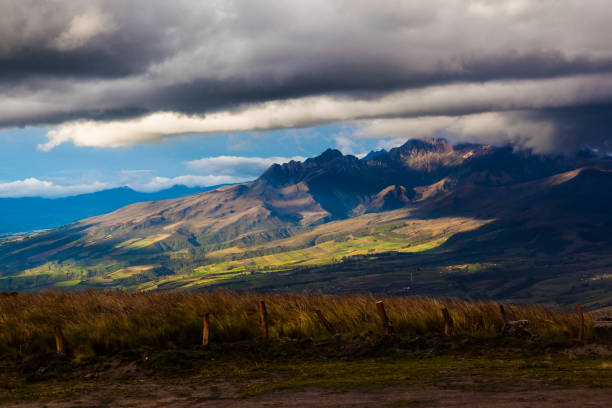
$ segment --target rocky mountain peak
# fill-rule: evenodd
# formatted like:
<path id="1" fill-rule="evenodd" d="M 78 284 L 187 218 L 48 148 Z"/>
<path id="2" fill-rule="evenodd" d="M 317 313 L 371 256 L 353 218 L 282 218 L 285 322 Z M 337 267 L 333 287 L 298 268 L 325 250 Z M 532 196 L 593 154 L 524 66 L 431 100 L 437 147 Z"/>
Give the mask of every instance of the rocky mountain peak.
<path id="1" fill-rule="evenodd" d="M 403 156 L 409 156 L 420 155 L 430 153 L 449 153 L 453 151 L 453 145 L 443 138 L 430 138 L 428 139 L 413 139 L 409 140 L 401 146 L 390 150 L 391 155 L 397 154 Z"/>
<path id="2" fill-rule="evenodd" d="M 318 162 L 328 162 L 334 160 L 339 159 L 343 157 L 343 155 L 339 150 L 335 149 L 328 148 L 328 149 L 318 156 L 307 160 L 312 160 Z"/>

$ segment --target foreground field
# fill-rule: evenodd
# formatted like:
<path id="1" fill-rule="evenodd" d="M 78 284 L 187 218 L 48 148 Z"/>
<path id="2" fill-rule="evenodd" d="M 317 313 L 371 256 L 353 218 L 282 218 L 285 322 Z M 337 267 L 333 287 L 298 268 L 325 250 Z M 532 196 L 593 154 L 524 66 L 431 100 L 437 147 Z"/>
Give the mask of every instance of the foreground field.
<path id="1" fill-rule="evenodd" d="M 39 294 L 7 294 L 0 296 L 0 402 L 5 406 L 25 407 L 45 405 L 51 407 L 86 406 L 319 406 L 508 406 L 600 406 L 612 396 L 612 347 L 592 342 L 593 314 L 585 314 L 585 342 L 577 342 L 578 320 L 575 314 L 534 306 L 504 305 L 508 319 L 530 319 L 534 336 L 517 338 L 501 336 L 503 320 L 498 303 L 403 297 L 384 297 L 386 312 L 395 329 L 394 335 L 383 334 L 374 296 L 246 295 L 224 292 L 203 294 L 175 293 L 47 292 Z M 264 299 L 269 317 L 269 340 L 262 339 L 258 305 Z M 67 345 L 66 356 L 56 354 L 54 326 L 61 326 Z M 202 347 L 202 315 L 210 313 L 210 345 Z M 449 309 L 454 325 L 452 336 L 444 336 L 443 306 Z M 314 311 L 321 310 L 337 334 L 327 332 Z"/>
<path id="2" fill-rule="evenodd" d="M 154 371 L 145 362 L 119 364 L 115 362 L 103 366 L 75 369 L 73 375 L 65 374 L 43 380 L 31 380 L 25 385 L 13 383 L 9 393 L 3 392 L 3 406 L 10 407 L 131 407 L 229 407 L 403 407 L 407 406 L 434 407 L 606 407 L 612 397 L 611 365 L 595 358 L 550 356 L 538 359 L 532 356 L 514 361 L 501 349 L 493 349 L 488 355 L 496 360 L 470 357 L 465 351 L 453 353 L 456 357 L 419 355 L 352 359 L 300 360 L 283 357 L 281 361 L 260 361 L 243 359 L 240 367 L 226 360 L 205 362 L 198 367 L 169 374 L 157 366 Z"/>
<path id="3" fill-rule="evenodd" d="M 161 350 L 145 348 L 79 362 L 51 357 L 24 361 L 19 364 L 3 361 L 0 365 L 0 404 L 12 407 L 45 406 L 49 407 L 104 406 L 122 407 L 203 406 L 209 407 L 242 406 L 325 407 L 480 406 L 603 407 L 612 397 L 612 348 L 600 345 L 585 345 L 571 341 L 551 342 L 546 340 L 453 338 L 444 340 L 436 336 L 384 336 L 370 333 L 349 338 L 322 340 L 244 342 L 200 348 Z"/>
<path id="4" fill-rule="evenodd" d="M 606 407 L 612 397 L 612 393 L 609 389 L 594 390 L 587 388 L 565 389 L 541 389 L 536 386 L 528 390 L 523 388 L 513 392 L 496 393 L 472 391 L 442 390 L 435 388 L 395 387 L 367 391 L 361 390 L 328 391 L 324 389 L 290 390 L 267 394 L 246 399 L 237 397 L 235 393 L 219 391 L 229 388 L 226 384 L 200 385 L 185 384 L 169 387 L 157 384 L 143 384 L 138 386 L 117 388 L 112 396 L 98 390 L 73 399 L 46 401 L 44 406 L 50 408 L 89 407 L 207 407 L 211 408 L 240 407 L 250 408 L 265 407 L 311 407 L 315 408 L 352 407 L 496 407 L 504 408 L 537 407 L 542 408 Z M 21 408 L 40 407 L 39 402 L 27 403 L 7 403 L 4 407 Z M 123 393 L 120 397 L 117 392 Z"/>
<path id="5" fill-rule="evenodd" d="M 0 353 L 20 359 L 53 352 L 55 348 L 54 327 L 61 326 L 73 359 L 79 360 L 145 347 L 164 349 L 193 346 L 202 342 L 202 315 L 210 313 L 211 341 L 215 343 L 226 343 L 255 340 L 261 336 L 258 305 L 261 299 L 267 304 L 270 337 L 280 339 L 327 338 L 329 334 L 314 312 L 320 310 L 339 335 L 354 336 L 370 331 L 375 333 L 381 331 L 376 305 L 377 298 L 366 295 L 326 296 L 302 295 L 275 295 L 237 294 L 230 292 L 196 293 L 129 293 L 88 291 L 84 292 L 46 292 L 39 294 L 11 294 L 0 297 Z M 493 302 L 466 302 L 455 300 L 444 301 L 418 297 L 386 297 L 385 301 L 387 314 L 394 326 L 395 334 L 421 336 L 443 334 L 444 322 L 440 310 L 447 307 L 454 322 L 453 335 L 483 338 L 498 336 L 504 324 L 499 305 Z M 529 319 L 534 334 L 548 339 L 572 339 L 578 336 L 578 320 L 575 313 L 550 310 L 540 306 L 506 306 L 508 320 Z M 591 334 L 593 315 L 585 314 L 585 333 L 587 340 Z"/>

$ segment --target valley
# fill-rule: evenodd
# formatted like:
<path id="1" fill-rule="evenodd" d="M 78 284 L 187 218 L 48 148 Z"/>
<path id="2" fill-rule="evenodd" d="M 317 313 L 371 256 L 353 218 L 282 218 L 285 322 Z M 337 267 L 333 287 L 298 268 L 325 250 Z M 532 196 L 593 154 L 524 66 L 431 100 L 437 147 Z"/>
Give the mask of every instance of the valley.
<path id="1" fill-rule="evenodd" d="M 272 166 L 255 182 L 223 187 L 183 198 L 133 204 L 116 211 L 45 232 L 5 239 L 0 245 L 0 290 L 22 290 L 103 288 L 140 291 L 229 289 L 277 291 L 370 292 L 466 297 L 567 304 L 577 301 L 599 308 L 611 305 L 609 270 L 612 262 L 608 229 L 612 224 L 612 211 L 607 204 L 612 197 L 612 174 L 610 161 L 594 158 L 549 157 L 480 145 L 451 145 L 442 139 L 409 141 L 403 146 L 361 160 L 330 149 L 314 159 Z"/>

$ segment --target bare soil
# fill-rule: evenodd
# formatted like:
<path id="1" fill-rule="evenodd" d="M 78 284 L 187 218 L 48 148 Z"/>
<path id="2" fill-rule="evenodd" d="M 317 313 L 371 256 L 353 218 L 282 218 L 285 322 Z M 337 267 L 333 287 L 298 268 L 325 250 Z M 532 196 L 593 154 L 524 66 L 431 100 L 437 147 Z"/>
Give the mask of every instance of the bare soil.
<path id="1" fill-rule="evenodd" d="M 3 405 L 8 408 L 46 407 L 51 408 L 84 407 L 244 407 L 252 408 L 261 407 L 404 407 L 412 406 L 425 407 L 552 407 L 556 408 L 571 407 L 609 407 L 612 401 L 612 388 L 565 388 L 543 387 L 537 382 L 528 382 L 517 384 L 508 391 L 498 392 L 469 391 L 463 390 L 411 387 L 394 387 L 371 389 L 332 390 L 317 388 L 307 388 L 276 391 L 250 397 L 242 397 L 237 386 L 229 382 L 211 383 L 199 383 L 191 381 L 176 383 L 164 383 L 148 382 L 105 385 L 97 389 L 93 388 L 87 392 L 79 394 L 68 399 L 11 403 Z"/>

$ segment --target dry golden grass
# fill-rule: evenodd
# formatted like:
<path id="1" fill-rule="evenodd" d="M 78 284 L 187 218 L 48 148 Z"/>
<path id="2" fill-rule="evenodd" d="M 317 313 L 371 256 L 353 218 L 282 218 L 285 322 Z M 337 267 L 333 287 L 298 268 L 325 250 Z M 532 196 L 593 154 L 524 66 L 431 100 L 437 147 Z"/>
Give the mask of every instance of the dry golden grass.
<path id="1" fill-rule="evenodd" d="M 329 335 L 318 321 L 314 311 L 320 309 L 337 331 L 344 335 L 356 335 L 368 331 L 380 332 L 381 328 L 375 304 L 379 297 L 368 295 L 350 295 L 340 296 L 239 294 L 228 292 L 202 293 L 128 293 L 87 291 L 89 292 L 47 292 L 36 294 L 0 295 L 0 354 L 15 357 L 24 357 L 54 352 L 54 325 L 61 325 L 73 357 L 79 359 L 133 349 L 154 348 L 191 347 L 200 343 L 202 332 L 202 314 L 211 312 L 211 334 L 213 342 L 232 342 L 256 339 L 260 336 L 258 305 L 260 298 L 266 302 L 270 323 L 270 337 L 275 338 L 325 337 Z M 498 336 L 503 324 L 498 304 L 493 302 L 467 302 L 456 300 L 441 300 L 419 297 L 383 297 L 387 313 L 399 335 L 441 334 L 444 326 L 441 309 L 447 307 L 454 321 L 455 336 L 491 337 Z M 539 306 L 505 306 L 509 319 L 530 319 L 534 334 L 548 338 L 571 338 L 577 336 L 578 322 L 576 314 L 552 310 Z M 593 316 L 585 314 L 586 336 L 590 336 Z"/>

